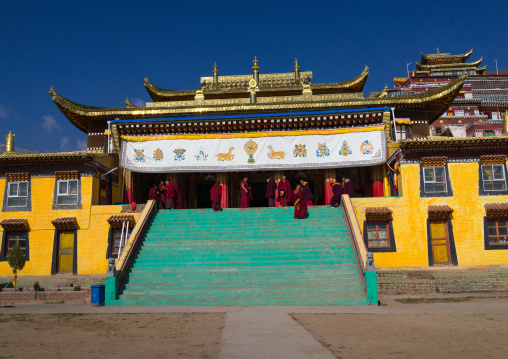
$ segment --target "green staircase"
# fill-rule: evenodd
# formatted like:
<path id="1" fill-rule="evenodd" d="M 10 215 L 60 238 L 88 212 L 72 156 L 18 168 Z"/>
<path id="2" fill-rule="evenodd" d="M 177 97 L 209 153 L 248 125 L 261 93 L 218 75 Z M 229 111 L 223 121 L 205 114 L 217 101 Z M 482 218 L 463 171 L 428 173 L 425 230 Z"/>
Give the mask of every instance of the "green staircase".
<path id="1" fill-rule="evenodd" d="M 210 210 L 166 210 L 156 214 L 135 257 L 120 291 L 119 299 L 114 301 L 114 305 L 368 305 L 365 285 L 360 272 L 342 209 L 325 207 L 310 207 L 310 218 L 293 220 L 293 208 L 268 208 L 228 209 L 215 213 Z"/>

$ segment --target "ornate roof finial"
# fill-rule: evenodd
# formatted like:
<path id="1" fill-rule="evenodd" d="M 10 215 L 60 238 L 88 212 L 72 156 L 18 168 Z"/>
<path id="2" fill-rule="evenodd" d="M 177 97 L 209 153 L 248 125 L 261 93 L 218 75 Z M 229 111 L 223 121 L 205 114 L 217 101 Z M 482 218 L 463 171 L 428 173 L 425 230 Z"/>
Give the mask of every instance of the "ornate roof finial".
<path id="1" fill-rule="evenodd" d="M 55 92 L 54 87 L 55 86 L 52 86 L 49 91 L 50 95 L 52 95 L 53 96 Z"/>
<path id="2" fill-rule="evenodd" d="M 253 59 L 254 67 L 253 65 L 252 70 L 257 71 L 259 70 L 258 61 L 256 55 L 254 61 Z"/>
<path id="3" fill-rule="evenodd" d="M 437 47 L 437 54 L 440 54 L 439 47 Z"/>
<path id="4" fill-rule="evenodd" d="M 298 62 L 296 57 L 295 59 L 295 64 L 294 69 L 296 72 L 299 68 Z"/>
<path id="5" fill-rule="evenodd" d="M 15 135 L 11 133 L 11 131 L 9 131 L 9 132 L 6 136 L 6 142 L 5 153 L 4 151 L 3 155 L 15 155 L 16 153 L 14 147 L 14 139 Z"/>
<path id="6" fill-rule="evenodd" d="M 214 72 L 214 74 L 218 74 L 218 71 L 217 66 L 215 61 L 214 66 L 213 74 Z"/>

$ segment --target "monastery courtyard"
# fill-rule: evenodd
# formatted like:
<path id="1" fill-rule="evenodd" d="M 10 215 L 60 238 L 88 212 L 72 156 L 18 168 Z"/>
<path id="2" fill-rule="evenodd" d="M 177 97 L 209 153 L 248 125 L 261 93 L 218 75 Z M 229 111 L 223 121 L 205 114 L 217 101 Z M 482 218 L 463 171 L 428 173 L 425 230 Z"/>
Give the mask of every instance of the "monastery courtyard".
<path id="1" fill-rule="evenodd" d="M 508 354 L 504 339 L 508 320 L 507 293 L 484 293 L 480 294 L 436 294 L 424 296 L 380 296 L 381 306 L 168 306 L 92 307 L 88 304 L 3 304 L 0 308 L 0 329 L 3 334 L 1 358 L 17 358 L 29 355 L 39 358 L 68 358 L 77 355 L 81 358 L 265 358 L 427 358 L 431 357 L 450 358 L 501 358 Z"/>

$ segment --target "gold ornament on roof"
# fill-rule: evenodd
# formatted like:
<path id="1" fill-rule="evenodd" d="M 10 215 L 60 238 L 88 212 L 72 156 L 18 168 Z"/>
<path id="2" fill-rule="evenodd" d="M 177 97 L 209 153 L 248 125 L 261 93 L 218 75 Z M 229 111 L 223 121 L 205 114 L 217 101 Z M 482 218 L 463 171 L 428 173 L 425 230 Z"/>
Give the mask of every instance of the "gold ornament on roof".
<path id="1" fill-rule="evenodd" d="M 296 57 L 295 59 L 295 66 L 294 67 L 295 71 L 299 69 L 299 67 L 298 62 Z"/>
<path id="2" fill-rule="evenodd" d="M 247 92 L 251 93 L 255 93 L 259 91 L 259 87 L 257 86 L 258 84 L 256 80 L 255 79 L 251 79 L 248 84 L 249 84 L 249 86 L 247 90 Z"/>
<path id="3" fill-rule="evenodd" d="M 216 63 L 214 64 L 214 68 L 213 72 L 214 74 L 218 74 L 218 71 Z"/>
<path id="4" fill-rule="evenodd" d="M 258 61 L 255 55 L 255 59 L 253 61 L 254 65 L 252 69 L 252 70 L 256 71 L 259 70 Z"/>

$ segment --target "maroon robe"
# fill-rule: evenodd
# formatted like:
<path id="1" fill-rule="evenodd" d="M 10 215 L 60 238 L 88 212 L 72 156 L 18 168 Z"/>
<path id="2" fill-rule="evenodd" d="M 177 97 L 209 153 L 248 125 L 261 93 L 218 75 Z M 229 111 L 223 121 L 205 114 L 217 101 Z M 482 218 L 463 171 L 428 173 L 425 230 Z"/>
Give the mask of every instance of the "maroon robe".
<path id="1" fill-rule="evenodd" d="M 293 201 L 295 209 L 294 210 L 294 218 L 296 219 L 304 217 L 309 215 L 307 208 L 307 205 L 304 199 L 303 190 L 297 191 L 296 190 L 292 192 Z"/>
<path id="2" fill-rule="evenodd" d="M 343 193 L 342 183 L 331 183 L 332 191 L 333 195 L 330 201 L 329 205 L 332 206 L 333 206 L 339 203 L 341 194 Z"/>
<path id="3" fill-rule="evenodd" d="M 342 182 L 343 194 L 346 194 L 350 196 L 348 197 L 353 197 L 355 193 L 353 183 L 349 180 L 349 181 L 345 182 L 347 181 Z"/>
<path id="4" fill-rule="evenodd" d="M 149 191 L 148 199 L 151 200 L 156 200 L 159 209 L 162 209 L 162 201 L 161 196 L 158 190 L 158 187 L 152 187 Z"/>
<path id="5" fill-rule="evenodd" d="M 302 184 L 301 186 L 303 194 L 303 199 L 306 203 L 308 206 L 312 206 L 314 197 L 311 190 L 309 185 L 308 182 L 304 182 L 303 186 Z"/>
<path id="6" fill-rule="evenodd" d="M 174 209 L 175 207 L 176 201 L 177 191 L 176 187 L 173 182 L 170 182 L 169 184 L 165 186 L 165 208 L 168 209 Z"/>
<path id="7" fill-rule="evenodd" d="M 281 206 L 286 206 L 290 204 L 291 204 L 291 196 L 292 198 L 291 189 L 291 185 L 289 181 L 288 180 L 284 181 L 280 180 L 277 187 L 278 193 L 279 196 L 277 200 L 279 201 Z"/>
<path id="8" fill-rule="evenodd" d="M 212 204 L 212 207 L 213 211 L 220 211 L 221 209 L 222 190 L 222 186 L 218 183 L 217 183 L 211 188 L 210 192 Z"/>
<path id="9" fill-rule="evenodd" d="M 251 193 L 250 188 L 247 182 L 243 181 L 241 181 L 240 189 L 241 195 L 241 201 L 240 208 L 249 208 L 250 206 L 250 201 Z M 242 188 L 242 184 L 247 191 L 247 192 Z"/>
<path id="10" fill-rule="evenodd" d="M 274 207 L 275 205 L 275 200 L 277 185 L 274 179 L 272 178 L 270 178 L 267 183 L 266 196 L 266 197 L 268 200 L 268 206 L 270 207 Z"/>

